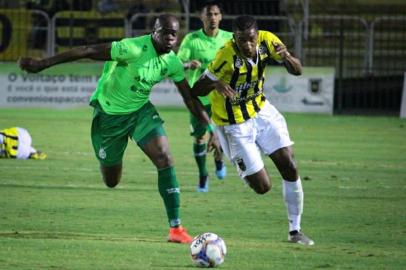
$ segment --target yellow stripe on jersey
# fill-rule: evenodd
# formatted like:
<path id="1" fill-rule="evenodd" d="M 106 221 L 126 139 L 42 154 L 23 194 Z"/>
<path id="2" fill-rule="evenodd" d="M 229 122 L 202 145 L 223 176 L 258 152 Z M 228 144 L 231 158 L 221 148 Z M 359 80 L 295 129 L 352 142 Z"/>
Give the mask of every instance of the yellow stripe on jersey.
<path id="1" fill-rule="evenodd" d="M 14 127 L 12 128 L 5 129 L 0 131 L 0 134 L 4 136 L 3 145 L 3 147 L 2 147 L 5 151 L 5 156 L 8 158 L 16 158 L 17 154 L 18 146 L 18 128 Z"/>
<path id="2" fill-rule="evenodd" d="M 219 92 L 214 90 L 210 94 L 210 98 L 212 105 L 212 118 L 216 125 L 225 125 L 241 123 L 255 116 L 263 106 L 265 102 L 265 97 L 263 93 L 264 71 L 267 64 L 273 59 L 277 61 L 281 61 L 280 57 L 275 50 L 272 42 L 282 43 L 278 37 L 272 33 L 267 31 L 258 31 L 258 60 L 256 64 L 246 59 L 240 54 L 236 45 L 233 41 L 228 42 L 223 48 L 219 50 L 215 58 L 208 67 L 208 71 L 218 79 L 228 83 L 237 93 L 233 99 L 223 97 Z"/>

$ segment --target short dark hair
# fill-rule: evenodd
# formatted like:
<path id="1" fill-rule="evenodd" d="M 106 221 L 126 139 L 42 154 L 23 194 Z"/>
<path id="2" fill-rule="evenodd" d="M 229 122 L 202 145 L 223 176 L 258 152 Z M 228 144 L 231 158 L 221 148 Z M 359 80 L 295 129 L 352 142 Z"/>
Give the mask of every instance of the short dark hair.
<path id="1" fill-rule="evenodd" d="M 244 16 L 239 16 L 233 20 L 233 31 L 243 31 L 248 30 L 252 28 L 254 28 L 257 30 L 258 30 L 258 26 L 256 21 L 252 16 L 242 15 Z"/>
<path id="2" fill-rule="evenodd" d="M 217 6 L 220 10 L 221 14 L 223 11 L 223 9 L 220 1 L 216 0 L 205 0 L 207 1 L 203 1 L 203 3 L 199 6 L 198 10 L 200 11 L 198 12 L 202 12 L 205 8 L 208 8 L 212 6 Z"/>

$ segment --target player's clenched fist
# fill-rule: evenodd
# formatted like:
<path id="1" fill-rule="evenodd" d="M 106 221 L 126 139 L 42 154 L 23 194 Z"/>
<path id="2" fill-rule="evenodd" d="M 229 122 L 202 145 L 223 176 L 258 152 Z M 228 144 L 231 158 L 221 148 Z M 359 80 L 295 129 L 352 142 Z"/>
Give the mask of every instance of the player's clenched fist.
<path id="1" fill-rule="evenodd" d="M 18 66 L 23 70 L 32 73 L 36 73 L 41 71 L 45 68 L 46 68 L 45 62 L 42 60 L 36 59 L 29 57 L 21 57 L 17 62 Z"/>

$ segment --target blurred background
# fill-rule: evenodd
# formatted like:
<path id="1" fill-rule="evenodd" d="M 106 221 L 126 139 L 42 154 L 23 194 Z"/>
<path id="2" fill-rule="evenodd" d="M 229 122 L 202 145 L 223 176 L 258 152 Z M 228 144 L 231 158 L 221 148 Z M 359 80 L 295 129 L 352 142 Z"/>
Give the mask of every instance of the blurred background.
<path id="1" fill-rule="evenodd" d="M 257 18 L 260 29 L 268 30 L 278 35 L 295 55 L 300 58 L 305 67 L 334 67 L 334 99 L 333 114 L 400 115 L 404 75 L 406 68 L 406 2 L 401 0 L 332 0 L 328 1 L 316 0 L 238 0 L 230 1 L 222 0 L 223 15 L 222 29 L 231 30 L 231 21 L 238 15 L 249 14 Z M 14 62 L 21 56 L 26 55 L 40 57 L 51 56 L 75 46 L 113 41 L 150 32 L 154 18 L 162 12 L 168 12 L 178 15 L 182 23 L 182 35 L 201 26 L 197 10 L 204 0 L 143 0 L 139 1 L 119 0 L 1 0 L 0 4 L 0 62 Z M 317 82 L 310 91 L 318 91 Z"/>

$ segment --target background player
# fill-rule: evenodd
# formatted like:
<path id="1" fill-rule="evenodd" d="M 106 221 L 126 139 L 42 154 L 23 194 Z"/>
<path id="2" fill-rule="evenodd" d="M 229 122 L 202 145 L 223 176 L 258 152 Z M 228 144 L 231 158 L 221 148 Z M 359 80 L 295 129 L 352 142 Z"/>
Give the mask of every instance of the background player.
<path id="1" fill-rule="evenodd" d="M 46 159 L 47 155 L 43 152 L 36 150 L 32 145 L 32 137 L 26 129 L 19 127 L 11 127 L 1 130 L 0 131 L 0 158 L 5 158 L 28 159 Z"/>
<path id="2" fill-rule="evenodd" d="M 225 42 L 232 38 L 232 33 L 218 28 L 222 18 L 221 8 L 217 1 L 207 1 L 202 7 L 200 13 L 200 18 L 203 24 L 203 28 L 186 35 L 182 42 L 177 56 L 184 62 L 184 66 L 186 70 L 186 77 L 191 87 L 199 79 L 200 75 L 204 72 L 208 65 L 214 58 L 218 49 L 224 46 Z M 207 138 L 206 134 L 208 130 L 193 114 L 190 114 L 190 118 L 191 134 L 194 138 L 193 151 L 199 172 L 199 183 L 197 189 L 200 192 L 208 192 L 208 172 L 206 164 L 207 148 L 206 144 Z M 216 175 L 218 179 L 224 179 L 226 175 L 226 168 L 223 161 L 221 151 L 214 151 L 214 156 L 216 171 Z M 208 114 L 211 115 L 211 107 L 209 98 L 205 96 L 199 97 Z M 210 131 L 213 127 L 209 126 Z"/>

